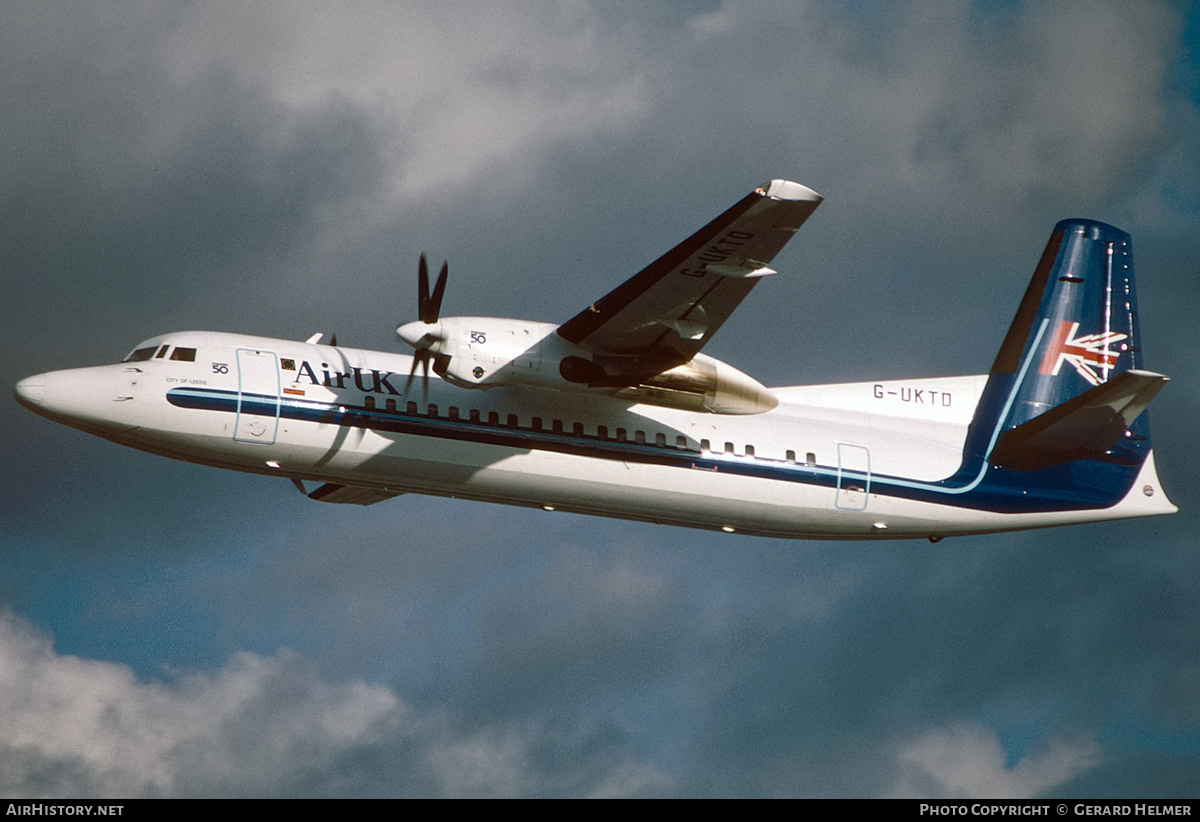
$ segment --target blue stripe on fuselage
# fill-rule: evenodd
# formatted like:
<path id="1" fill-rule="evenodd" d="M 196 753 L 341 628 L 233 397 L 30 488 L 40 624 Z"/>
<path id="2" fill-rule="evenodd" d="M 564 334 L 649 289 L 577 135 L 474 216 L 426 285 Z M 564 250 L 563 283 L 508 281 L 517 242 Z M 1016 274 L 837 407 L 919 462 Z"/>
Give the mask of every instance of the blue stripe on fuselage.
<path id="1" fill-rule="evenodd" d="M 365 428 L 383 432 L 447 439 L 616 460 L 695 469 L 832 488 L 838 485 L 838 469 L 757 457 L 750 458 L 605 439 L 599 437 L 495 425 L 328 402 L 243 393 L 241 412 L 274 417 L 278 406 L 280 419 Z M 1004 513 L 1023 513 L 1104 508 L 1117 503 L 1132 484 L 1141 465 L 1121 465 L 1086 459 L 1087 471 L 1071 471 L 1075 462 L 1027 472 L 993 467 L 983 459 L 964 466 L 952 476 L 934 483 L 872 473 L 869 478 L 871 494 Z M 239 392 L 204 388 L 173 388 L 166 393 L 169 403 L 180 408 L 237 413 Z M 842 470 L 842 482 L 867 480 L 866 474 Z M 1110 475 L 1102 486 L 1094 481 L 1097 474 Z"/>

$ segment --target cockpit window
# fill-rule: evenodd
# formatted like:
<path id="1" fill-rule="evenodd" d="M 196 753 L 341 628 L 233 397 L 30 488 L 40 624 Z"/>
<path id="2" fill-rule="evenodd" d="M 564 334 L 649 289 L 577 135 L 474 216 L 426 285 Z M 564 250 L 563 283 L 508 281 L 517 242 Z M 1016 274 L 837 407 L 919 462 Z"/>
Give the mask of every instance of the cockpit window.
<path id="1" fill-rule="evenodd" d="M 154 354 L 158 346 L 157 345 L 136 349 L 125 358 L 122 362 L 137 362 L 149 360 Z"/>
<path id="2" fill-rule="evenodd" d="M 196 358 L 196 348 L 176 347 L 172 352 L 169 359 L 175 361 L 194 362 Z"/>

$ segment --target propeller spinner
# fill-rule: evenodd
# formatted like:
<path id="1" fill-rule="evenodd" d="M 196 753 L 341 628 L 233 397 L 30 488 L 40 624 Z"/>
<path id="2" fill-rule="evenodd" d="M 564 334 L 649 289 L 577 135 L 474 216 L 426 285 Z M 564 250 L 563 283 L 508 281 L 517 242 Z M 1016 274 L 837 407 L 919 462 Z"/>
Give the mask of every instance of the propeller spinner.
<path id="1" fill-rule="evenodd" d="M 404 324 L 396 329 L 397 337 L 413 347 L 416 353 L 403 392 L 407 394 L 414 378 L 419 363 L 422 369 L 422 380 L 423 394 L 427 396 L 430 361 L 440 353 L 440 344 L 445 341 L 439 321 L 441 303 L 444 295 L 449 265 L 444 261 L 431 294 L 429 286 L 429 277 L 426 256 L 422 253 L 419 260 L 418 279 L 418 320 Z"/>

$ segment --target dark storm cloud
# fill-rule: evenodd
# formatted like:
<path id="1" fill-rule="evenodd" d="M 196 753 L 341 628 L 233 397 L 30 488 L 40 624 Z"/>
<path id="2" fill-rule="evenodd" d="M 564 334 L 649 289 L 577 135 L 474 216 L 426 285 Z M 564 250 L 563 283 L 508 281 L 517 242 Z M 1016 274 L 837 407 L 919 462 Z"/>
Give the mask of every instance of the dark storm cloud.
<path id="1" fill-rule="evenodd" d="M 792 176 L 829 197 L 710 351 L 772 384 L 986 369 L 1055 220 L 1094 215 L 1135 231 L 1148 365 L 1175 377 L 1153 408 L 1164 485 L 1185 511 L 1173 518 L 929 544 L 782 543 L 407 496 L 363 511 L 307 503 L 288 484 L 166 462 L 59 429 L 11 404 L 5 413 L 2 601 L 41 627 L 7 616 L 0 627 L 0 718 L 26 735 L 6 737 L 9 793 L 324 795 L 1037 795 L 1057 792 L 1186 794 L 1200 783 L 1195 756 L 1198 627 L 1190 420 L 1199 399 L 1188 347 L 1196 302 L 1197 118 L 1173 5 L 899 6 L 859 15 L 852 6 L 727 3 L 635 15 L 589 6 L 330 5 L 284 15 L 274 6 L 5 6 L 0 30 L 0 232 L 10 313 L 2 333 L 7 383 L 39 370 L 117 359 L 140 337 L 187 325 L 303 338 L 318 329 L 383 349 L 412 305 L 416 253 L 450 257 L 452 312 L 565 320 L 768 177 Z"/>
<path id="2" fill-rule="evenodd" d="M 985 538 L 955 545 L 866 547 L 832 562 L 828 558 L 798 586 L 797 598 L 842 576 L 848 581 L 823 619 L 790 619 L 785 589 L 767 589 L 774 599 L 757 599 L 762 613 L 746 610 L 741 644 L 724 648 L 736 677 L 712 694 L 724 719 L 704 741 L 708 760 L 722 765 L 698 780 L 715 792 L 875 794 L 905 784 L 902 752 L 917 747 L 928 730 L 994 724 L 1017 762 L 1065 743 L 1089 754 L 1080 765 L 1095 761 L 1098 735 L 1118 749 L 1137 743 L 1119 732 L 1133 707 L 1157 701 L 1157 690 L 1194 664 L 1177 655 L 1194 617 L 1187 602 L 1192 583 L 1164 576 L 1165 568 L 1189 575 L 1197 563 L 1171 551 L 1156 557 L 1130 547 L 1118 535 L 1098 546 L 1088 533 Z M 790 771 L 762 771 L 762 761 L 790 763 Z M 1024 794 L 1052 789 L 1058 779 L 1036 786 L 1025 784 Z M 1164 726 L 1197 728 L 1195 721 L 1175 717 Z M 1001 743 L 989 733 L 974 733 L 1000 751 Z M 847 771 L 845 761 L 869 761 L 871 766 Z M 1097 717 L 1106 717 L 1113 727 L 1096 726 Z"/>
<path id="3" fill-rule="evenodd" d="M 170 71 L 164 42 L 176 21 L 168 11 L 147 12 L 140 25 L 125 26 L 130 20 L 85 6 L 79 16 L 35 37 L 20 25 L 5 27 L 8 39 L 37 43 L 35 50 L 13 41 L 7 51 L 4 144 L 17 147 L 15 162 L 6 163 L 0 204 L 12 239 L 6 255 L 17 297 L 30 302 L 50 298 L 61 320 L 104 335 L 111 327 L 134 327 L 150 311 L 162 322 L 187 324 L 221 307 L 234 321 L 248 322 L 253 315 L 244 308 L 286 294 L 272 276 L 305 250 L 311 235 L 351 197 L 370 197 L 384 171 L 374 122 L 349 101 L 332 96 L 304 110 L 285 106 L 252 81 L 216 64 L 182 76 Z M 145 335 L 163 329 L 142 327 L 134 333 Z M 27 330 L 20 322 L 8 332 Z"/>

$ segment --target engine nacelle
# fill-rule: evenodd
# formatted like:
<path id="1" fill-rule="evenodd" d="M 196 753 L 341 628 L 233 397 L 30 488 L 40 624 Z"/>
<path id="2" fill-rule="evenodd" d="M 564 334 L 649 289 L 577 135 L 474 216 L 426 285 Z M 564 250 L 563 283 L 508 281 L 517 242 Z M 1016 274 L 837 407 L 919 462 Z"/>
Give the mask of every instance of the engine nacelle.
<path id="1" fill-rule="evenodd" d="M 486 388 L 508 385 L 519 385 L 588 394 L 602 393 L 639 403 L 722 414 L 753 414 L 771 410 L 779 404 L 772 392 L 748 375 L 712 357 L 697 353 L 693 360 L 632 384 L 595 361 L 589 352 L 559 337 L 554 324 L 486 317 L 447 317 L 434 324 L 422 325 L 419 334 L 404 327 L 400 336 L 411 344 L 419 339 L 433 356 L 434 370 L 444 379 L 463 388 Z"/>
<path id="2" fill-rule="evenodd" d="M 445 365 L 436 368 L 438 374 L 450 382 L 465 388 L 487 388 L 502 385 L 544 385 L 542 343 L 557 329 L 554 324 L 486 317 L 451 317 L 440 320 L 441 341 L 430 350 L 437 355 L 450 358 Z M 551 384 L 558 375 L 552 373 Z"/>
<path id="3" fill-rule="evenodd" d="M 780 401 L 771 391 L 743 372 L 717 359 L 698 353 L 689 362 L 663 372 L 636 385 L 617 390 L 616 396 L 632 399 L 641 403 L 722 414 L 757 414 L 774 409 Z"/>

